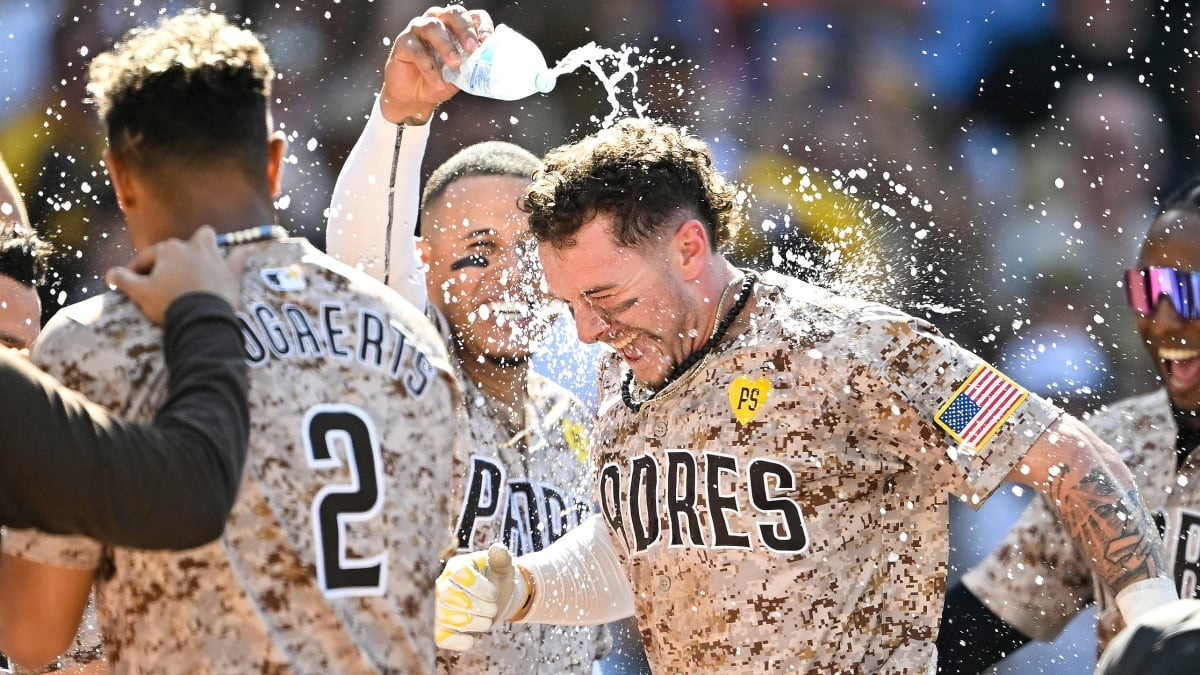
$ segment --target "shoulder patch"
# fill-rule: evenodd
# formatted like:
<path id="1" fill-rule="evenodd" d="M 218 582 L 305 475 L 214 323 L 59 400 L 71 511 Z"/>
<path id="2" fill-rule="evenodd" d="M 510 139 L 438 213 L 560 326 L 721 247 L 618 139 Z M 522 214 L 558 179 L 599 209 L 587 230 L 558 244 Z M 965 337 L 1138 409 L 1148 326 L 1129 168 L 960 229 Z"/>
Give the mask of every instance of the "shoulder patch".
<path id="1" fill-rule="evenodd" d="M 981 449 L 994 435 L 1002 424 L 1027 398 L 1028 392 L 990 365 L 981 363 L 949 400 L 940 409 L 933 420 L 955 440 L 968 448 Z"/>

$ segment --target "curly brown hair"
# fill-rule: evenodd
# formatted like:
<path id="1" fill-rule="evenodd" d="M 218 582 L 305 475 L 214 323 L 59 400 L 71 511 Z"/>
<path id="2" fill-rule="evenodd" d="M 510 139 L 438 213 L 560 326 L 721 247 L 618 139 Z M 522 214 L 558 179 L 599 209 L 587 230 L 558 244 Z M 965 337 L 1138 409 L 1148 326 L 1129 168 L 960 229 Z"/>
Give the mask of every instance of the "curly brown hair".
<path id="1" fill-rule="evenodd" d="M 725 247 L 745 219 L 736 197 L 736 188 L 715 170 L 711 151 L 704 142 L 671 125 L 630 118 L 575 143 L 557 147 L 546 156 L 543 168 L 521 198 L 521 208 L 529 215 L 530 227 L 538 240 L 560 248 L 573 246 L 578 229 L 601 213 L 614 217 L 616 239 L 622 246 L 639 247 L 651 240 L 662 227 L 677 225 L 668 218 L 681 211 L 704 222 L 713 250 Z"/>
<path id="2" fill-rule="evenodd" d="M 263 169 L 267 160 L 267 140 L 271 123 L 269 101 L 273 70 L 264 46 L 253 33 L 230 23 L 222 14 L 192 10 L 131 31 L 114 48 L 95 57 L 90 65 L 87 89 L 105 125 L 111 151 L 145 170 L 170 162 L 197 162 L 231 158 L 252 177 L 266 181 Z"/>

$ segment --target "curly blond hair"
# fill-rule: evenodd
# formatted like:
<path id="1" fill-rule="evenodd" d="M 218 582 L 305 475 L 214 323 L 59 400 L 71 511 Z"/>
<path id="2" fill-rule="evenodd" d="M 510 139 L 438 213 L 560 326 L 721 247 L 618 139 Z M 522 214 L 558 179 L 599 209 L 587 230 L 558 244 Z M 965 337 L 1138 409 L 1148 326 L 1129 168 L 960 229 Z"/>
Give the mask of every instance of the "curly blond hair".
<path id="1" fill-rule="evenodd" d="M 704 223 L 713 249 L 725 248 L 745 219 L 736 198 L 736 188 L 716 171 L 708 145 L 671 125 L 627 117 L 611 127 L 574 143 L 555 148 L 545 157 L 544 167 L 522 196 L 521 207 L 528 214 L 531 228 L 538 240 L 560 248 L 574 245 L 575 235 L 581 227 L 601 213 L 614 217 L 616 240 L 623 246 L 637 247 L 646 244 L 663 228 L 680 224 L 671 219 L 681 212 Z"/>

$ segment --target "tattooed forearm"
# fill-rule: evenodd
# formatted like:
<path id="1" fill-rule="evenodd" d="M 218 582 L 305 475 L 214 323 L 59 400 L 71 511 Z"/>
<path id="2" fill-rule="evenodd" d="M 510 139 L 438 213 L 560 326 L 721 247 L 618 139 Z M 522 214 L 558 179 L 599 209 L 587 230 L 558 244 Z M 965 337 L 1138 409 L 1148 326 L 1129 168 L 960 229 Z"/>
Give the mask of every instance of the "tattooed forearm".
<path id="1" fill-rule="evenodd" d="M 1095 571 L 1116 593 L 1131 583 L 1167 574 L 1162 547 L 1157 545 L 1157 531 L 1150 515 L 1142 505 L 1135 487 L 1122 488 L 1110 472 L 1101 467 L 1094 467 L 1087 474 L 1077 475 L 1064 466 L 1051 481 L 1047 495 L 1061 522 L 1071 536 L 1078 550 L 1091 561 Z"/>

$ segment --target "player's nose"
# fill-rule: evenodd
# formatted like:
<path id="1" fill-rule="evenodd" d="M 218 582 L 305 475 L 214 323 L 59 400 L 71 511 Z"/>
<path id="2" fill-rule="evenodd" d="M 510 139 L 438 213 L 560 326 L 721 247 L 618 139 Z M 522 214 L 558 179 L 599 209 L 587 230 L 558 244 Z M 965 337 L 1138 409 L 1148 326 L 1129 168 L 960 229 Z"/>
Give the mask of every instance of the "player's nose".
<path id="1" fill-rule="evenodd" d="M 578 337 L 583 344 L 592 344 L 598 341 L 611 330 L 611 325 L 584 303 L 584 307 L 575 308 L 574 315 Z"/>

